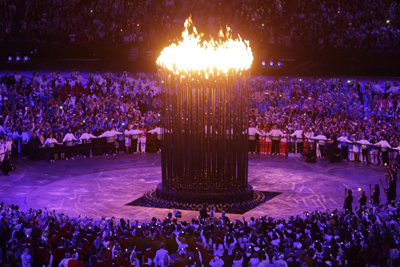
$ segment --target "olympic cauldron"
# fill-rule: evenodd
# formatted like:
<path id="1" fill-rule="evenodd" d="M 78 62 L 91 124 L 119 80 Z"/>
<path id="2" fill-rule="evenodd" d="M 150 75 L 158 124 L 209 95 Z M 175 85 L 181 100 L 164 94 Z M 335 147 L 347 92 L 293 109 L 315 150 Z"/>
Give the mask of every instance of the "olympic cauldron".
<path id="1" fill-rule="evenodd" d="M 240 38 L 232 39 L 229 27 L 225 34 L 221 29 L 218 40 L 202 41 L 190 18 L 185 23 L 185 30 L 182 34 L 183 40 L 164 49 L 157 61 L 159 68 L 159 81 L 162 87 L 162 153 L 162 181 L 154 191 L 144 194 L 147 200 L 161 207 L 176 208 L 199 209 L 203 203 L 214 203 L 218 209 L 228 210 L 241 205 L 251 205 L 253 200 L 258 198 L 248 182 L 248 140 L 250 67 L 254 59 L 248 42 Z"/>

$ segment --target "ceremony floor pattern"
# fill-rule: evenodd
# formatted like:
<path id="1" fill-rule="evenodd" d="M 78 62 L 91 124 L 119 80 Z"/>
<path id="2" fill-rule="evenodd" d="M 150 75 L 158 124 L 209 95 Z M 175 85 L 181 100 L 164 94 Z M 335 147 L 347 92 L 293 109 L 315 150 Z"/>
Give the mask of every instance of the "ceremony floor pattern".
<path id="1" fill-rule="evenodd" d="M 115 156 L 99 156 L 85 159 L 79 158 L 75 160 L 47 163 L 43 161 L 36 162 L 19 159 L 17 169 L 8 176 L 0 175 L 0 200 L 7 205 L 12 204 L 19 205 L 21 210 L 34 209 L 55 209 L 59 213 L 64 212 L 71 216 L 81 215 L 99 219 L 103 216 L 137 220 L 145 222 L 150 221 L 152 217 L 163 218 L 172 210 L 167 209 L 127 206 L 126 204 L 142 196 L 144 192 L 154 189 L 161 180 L 161 154 L 138 154 L 134 155 L 120 154 Z M 315 164 L 308 164 L 299 156 L 289 156 L 249 155 L 249 182 L 256 190 L 278 192 L 283 193 L 244 214 L 247 219 L 267 215 L 277 219 L 291 216 L 300 215 L 305 211 L 321 210 L 342 208 L 344 199 L 345 189 L 352 189 L 354 193 L 353 207 L 358 205 L 358 188 L 363 188 L 369 198 L 369 183 L 373 186 L 381 179 L 385 184 L 383 168 L 379 167 L 357 163 L 344 162 L 331 164 L 326 160 L 320 160 Z M 182 211 L 182 220 L 188 220 L 198 216 L 198 211 Z M 228 214 L 231 219 L 240 219 L 244 215 Z M 381 187 L 381 203 L 387 199 Z"/>

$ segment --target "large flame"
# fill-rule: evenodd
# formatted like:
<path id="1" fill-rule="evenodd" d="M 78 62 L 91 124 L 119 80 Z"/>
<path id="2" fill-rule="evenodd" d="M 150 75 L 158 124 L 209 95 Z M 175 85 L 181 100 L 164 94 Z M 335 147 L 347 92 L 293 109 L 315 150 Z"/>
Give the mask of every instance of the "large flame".
<path id="1" fill-rule="evenodd" d="M 172 44 L 163 50 L 157 60 L 157 64 L 174 72 L 204 71 L 208 73 L 215 71 L 215 67 L 219 72 L 227 73 L 231 69 L 236 71 L 240 71 L 249 69 L 253 61 L 253 57 L 251 49 L 247 40 L 242 40 L 240 36 L 236 39 L 232 39 L 231 29 L 228 27 L 225 35 L 221 29 L 219 36 L 219 40 L 201 41 L 201 37 L 194 26 L 190 17 L 185 22 L 185 29 L 182 33 L 183 40 Z M 193 27 L 193 33 L 189 34 L 189 27 Z"/>

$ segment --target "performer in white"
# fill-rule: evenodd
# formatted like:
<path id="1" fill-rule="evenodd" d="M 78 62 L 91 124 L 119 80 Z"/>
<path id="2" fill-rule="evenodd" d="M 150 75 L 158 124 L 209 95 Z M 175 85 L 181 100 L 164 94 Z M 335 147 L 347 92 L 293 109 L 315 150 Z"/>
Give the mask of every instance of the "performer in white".
<path id="1" fill-rule="evenodd" d="M 339 142 L 339 146 L 342 152 L 343 158 L 344 160 L 348 161 L 348 143 L 352 142 L 349 140 L 348 139 L 345 132 L 343 132 L 342 135 L 336 140 Z"/>
<path id="2" fill-rule="evenodd" d="M 161 144 L 162 140 L 163 130 L 161 127 L 157 127 L 152 130 L 151 130 L 147 132 L 154 134 L 152 133 L 156 133 L 157 135 L 157 153 L 160 153 L 161 151 Z M 230 131 L 228 130 L 227 130 L 228 132 Z"/>
<path id="3" fill-rule="evenodd" d="M 98 138 L 92 134 L 89 133 L 89 129 L 87 128 L 85 133 L 83 133 L 79 139 L 82 143 L 83 146 L 87 146 L 84 149 L 83 157 L 85 158 L 88 157 L 92 157 L 91 149 L 90 145 L 91 143 L 91 139 L 96 138 Z"/>
<path id="4" fill-rule="evenodd" d="M 76 141 L 77 140 L 73 134 L 72 133 L 71 128 L 70 128 L 68 133 L 64 136 L 62 143 L 65 143 L 66 145 L 66 160 L 70 159 L 74 160 L 75 159 L 73 153 L 74 155 L 74 141 Z"/>
<path id="5" fill-rule="evenodd" d="M 371 145 L 371 143 L 366 139 L 365 134 L 362 134 L 362 136 L 361 140 L 358 140 L 357 143 L 361 145 L 362 161 L 364 164 L 368 164 L 369 162 L 369 145 Z"/>
<path id="6" fill-rule="evenodd" d="M 3 139 L 0 139 L 0 164 L 4 159 L 6 151 L 6 145 Z"/>
<path id="7" fill-rule="evenodd" d="M 272 141 L 271 154 L 271 155 L 275 153 L 275 154 L 279 154 L 279 149 L 280 139 L 283 135 L 283 133 L 281 130 L 277 129 L 277 126 L 275 125 L 273 125 L 273 128 L 267 135 L 271 136 Z"/>
<path id="8" fill-rule="evenodd" d="M 140 134 L 140 151 L 141 153 L 145 153 L 146 149 L 146 137 L 145 133 L 141 133 L 143 134 Z"/>
<path id="9" fill-rule="evenodd" d="M 48 148 L 49 157 L 49 161 L 52 162 L 54 162 L 54 150 L 55 144 L 59 144 L 57 140 L 54 138 L 52 133 L 51 132 L 49 136 L 45 141 L 42 147 L 44 148 Z"/>
<path id="10" fill-rule="evenodd" d="M 127 148 L 127 152 L 129 153 L 135 153 L 139 152 L 139 148 L 138 135 L 143 133 L 144 132 L 138 129 L 132 129 L 132 126 L 130 125 L 127 127 L 129 128 L 124 131 L 125 137 L 125 144 Z M 127 145 L 128 143 L 129 147 Z"/>
<path id="11" fill-rule="evenodd" d="M 327 139 L 327 137 L 325 135 L 321 134 L 313 137 L 312 138 L 313 140 L 317 140 L 318 141 L 317 146 L 317 157 L 324 158 L 325 158 L 325 147 Z"/>
<path id="12" fill-rule="evenodd" d="M 115 140 L 117 135 L 121 135 L 122 133 L 115 130 L 115 128 L 110 129 L 112 130 L 108 130 L 106 131 L 102 134 L 97 137 L 101 138 L 105 137 L 106 138 L 107 146 L 104 151 L 104 152 L 107 157 L 109 153 L 110 154 L 116 155 L 114 146 Z"/>
<path id="13" fill-rule="evenodd" d="M 301 125 L 297 127 L 298 129 L 294 131 L 295 132 L 290 135 L 292 137 L 296 137 L 296 141 L 297 153 L 303 153 L 303 130 Z"/>
<path id="14" fill-rule="evenodd" d="M 381 147 L 381 163 L 386 166 L 389 165 L 389 161 L 388 148 L 391 148 L 390 144 L 386 141 L 386 139 L 382 136 L 380 141 L 375 144 L 377 146 Z"/>
<path id="15" fill-rule="evenodd" d="M 256 134 L 258 134 L 260 136 L 264 135 L 255 127 L 255 123 L 253 122 L 250 127 L 249 126 L 247 133 L 248 131 L 249 143 L 249 154 L 251 153 L 255 154 L 256 152 Z"/>

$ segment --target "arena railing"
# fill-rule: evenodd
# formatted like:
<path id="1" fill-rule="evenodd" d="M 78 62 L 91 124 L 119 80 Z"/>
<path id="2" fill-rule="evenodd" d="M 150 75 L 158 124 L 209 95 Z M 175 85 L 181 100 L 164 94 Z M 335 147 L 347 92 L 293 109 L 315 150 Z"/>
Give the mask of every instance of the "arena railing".
<path id="1" fill-rule="evenodd" d="M 90 142 L 78 142 L 57 144 L 53 147 L 38 147 L 34 148 L 29 145 L 15 145 L 12 150 L 0 154 L 0 161 L 6 156 L 10 156 L 12 160 L 20 156 L 35 160 L 60 160 L 78 156 L 89 157 L 108 154 L 145 152 L 148 153 L 156 153 L 161 151 L 161 141 L 157 138 L 157 134 L 146 133 L 146 142 L 143 146 L 139 139 L 133 138 L 128 138 L 128 150 L 126 144 L 126 140 L 124 135 L 116 136 L 112 142 L 107 137 L 90 139 Z M 315 153 L 317 158 L 328 158 L 327 151 L 330 140 L 325 140 L 325 146 L 319 140 L 304 138 L 303 142 L 299 142 L 294 138 L 291 137 L 285 138 L 286 143 L 279 139 L 277 145 L 273 145 L 272 141 L 266 141 L 265 136 L 256 136 L 253 140 L 249 140 L 249 153 L 260 154 L 277 154 L 287 156 L 290 154 L 297 154 L 305 157 L 311 151 L 311 143 L 316 150 Z M 355 142 L 346 143 L 347 146 L 342 145 L 345 143 L 337 142 L 340 146 L 336 147 L 335 156 L 341 160 L 358 161 L 380 165 L 389 164 L 400 158 L 398 150 L 391 148 L 387 149 L 372 145 L 362 145 Z M 362 146 L 367 147 L 363 152 Z"/>

